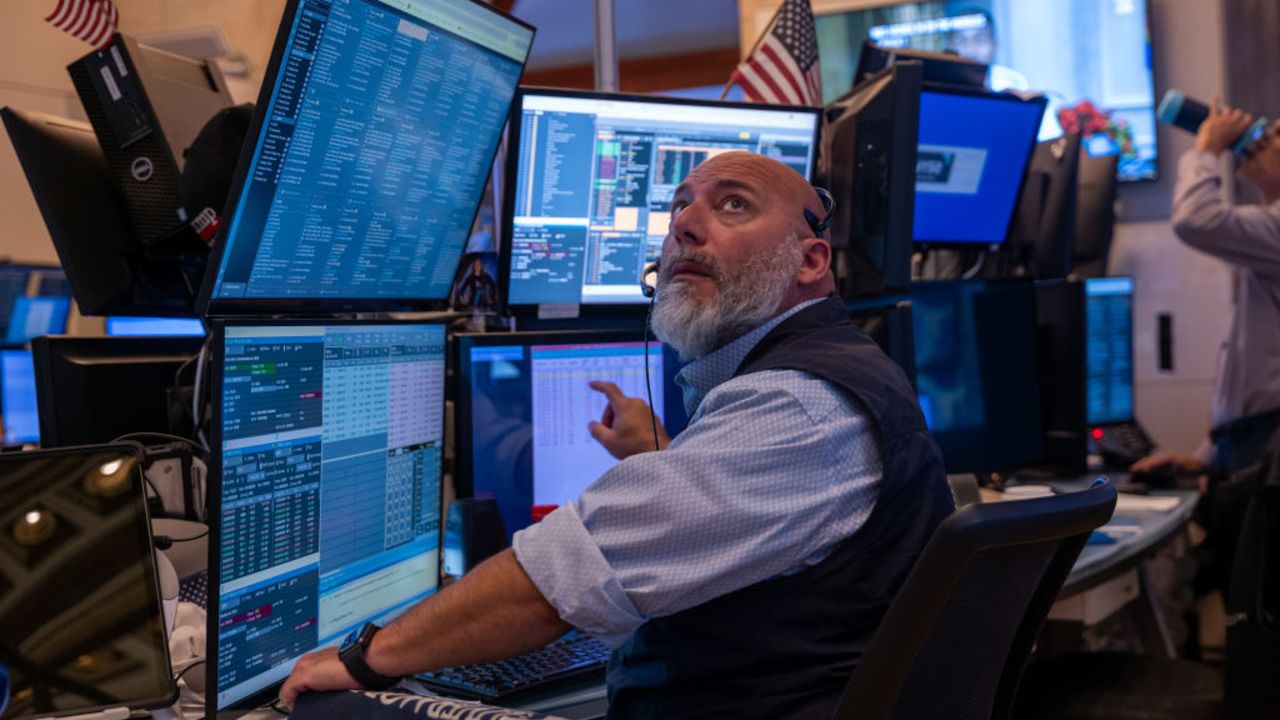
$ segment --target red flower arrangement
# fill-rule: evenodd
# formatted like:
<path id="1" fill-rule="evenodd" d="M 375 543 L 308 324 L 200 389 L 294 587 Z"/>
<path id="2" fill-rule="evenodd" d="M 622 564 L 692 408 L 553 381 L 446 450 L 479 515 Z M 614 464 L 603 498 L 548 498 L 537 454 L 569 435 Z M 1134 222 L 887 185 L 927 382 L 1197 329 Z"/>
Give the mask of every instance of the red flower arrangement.
<path id="1" fill-rule="evenodd" d="M 1057 112 L 1058 121 L 1065 133 L 1080 133 L 1085 141 L 1097 135 L 1103 135 L 1110 139 L 1121 157 L 1136 156 L 1132 129 L 1126 120 L 1113 118 L 1111 112 L 1102 110 L 1089 100 L 1082 100 L 1075 105 L 1062 107 Z"/>

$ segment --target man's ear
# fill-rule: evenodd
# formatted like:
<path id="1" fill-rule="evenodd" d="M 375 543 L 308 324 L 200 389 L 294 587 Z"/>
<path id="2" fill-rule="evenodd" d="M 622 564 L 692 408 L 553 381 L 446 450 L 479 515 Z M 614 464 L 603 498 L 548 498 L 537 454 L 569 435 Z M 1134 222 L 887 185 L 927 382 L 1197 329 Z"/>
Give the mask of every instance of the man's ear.
<path id="1" fill-rule="evenodd" d="M 811 287 L 826 280 L 831 266 L 832 250 L 829 242 L 825 239 L 814 237 L 801 239 L 802 264 L 796 278 L 797 284 L 802 287 Z"/>

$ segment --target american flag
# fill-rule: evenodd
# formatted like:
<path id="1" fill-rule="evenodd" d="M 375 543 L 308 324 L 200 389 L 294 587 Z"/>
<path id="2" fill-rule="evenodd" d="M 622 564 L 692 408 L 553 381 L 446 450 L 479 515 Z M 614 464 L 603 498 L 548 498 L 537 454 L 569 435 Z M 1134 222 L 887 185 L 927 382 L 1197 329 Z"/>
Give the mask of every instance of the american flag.
<path id="1" fill-rule="evenodd" d="M 109 42 L 118 24 L 118 12 L 112 0 L 59 0 L 56 7 L 46 20 L 58 28 L 90 44 L 96 48 L 102 48 Z"/>
<path id="2" fill-rule="evenodd" d="M 799 105 L 820 105 L 822 97 L 820 70 L 814 18 L 809 0 L 785 0 L 766 35 L 751 54 L 739 64 L 730 81 L 741 86 L 747 99 L 753 102 Z"/>

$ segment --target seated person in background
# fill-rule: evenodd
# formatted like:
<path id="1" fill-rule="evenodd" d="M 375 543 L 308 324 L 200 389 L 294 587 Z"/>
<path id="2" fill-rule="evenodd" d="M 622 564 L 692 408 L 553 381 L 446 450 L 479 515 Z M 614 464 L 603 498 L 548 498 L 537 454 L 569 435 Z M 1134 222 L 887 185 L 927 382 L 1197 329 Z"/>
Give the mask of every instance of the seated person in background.
<path id="1" fill-rule="evenodd" d="M 444 667 L 488 661 L 532 651 L 576 626 L 615 647 L 608 673 L 610 717 L 820 717 L 830 715 L 889 603 L 936 527 L 953 508 L 939 453 L 926 429 L 911 386 L 890 359 L 849 322 L 829 268 L 831 248 L 822 231 L 823 204 L 802 176 L 774 160 L 746 152 L 720 154 L 697 167 L 677 189 L 662 254 L 653 324 L 657 335 L 691 361 L 678 376 L 691 422 L 673 441 L 653 429 L 650 407 L 602 382 L 593 385 L 608 397 L 609 408 L 590 432 L 621 460 L 579 497 L 515 536 L 513 550 L 506 550 L 377 632 L 363 655 L 343 660 L 333 648 L 302 657 L 281 692 L 287 704 L 303 691 L 361 687 L 348 669 L 363 661 L 378 681 Z"/>
<path id="2" fill-rule="evenodd" d="M 1242 111 L 1220 106 L 1215 97 L 1210 114 L 1198 131 L 1196 147 L 1181 158 L 1173 203 L 1173 223 L 1176 234 L 1187 245 L 1229 263 L 1236 272 L 1235 306 L 1229 333 L 1220 350 L 1211 413 L 1213 444 L 1195 457 L 1172 454 L 1158 454 L 1139 461 L 1132 469 L 1146 471 L 1164 468 L 1187 474 L 1206 472 L 1211 468 L 1227 475 L 1257 461 L 1269 437 L 1280 427 L 1280 123 L 1275 124 L 1241 163 L 1238 175 L 1258 188 L 1265 198 L 1262 205 L 1235 206 L 1223 197 L 1220 157 L 1255 119 Z"/>

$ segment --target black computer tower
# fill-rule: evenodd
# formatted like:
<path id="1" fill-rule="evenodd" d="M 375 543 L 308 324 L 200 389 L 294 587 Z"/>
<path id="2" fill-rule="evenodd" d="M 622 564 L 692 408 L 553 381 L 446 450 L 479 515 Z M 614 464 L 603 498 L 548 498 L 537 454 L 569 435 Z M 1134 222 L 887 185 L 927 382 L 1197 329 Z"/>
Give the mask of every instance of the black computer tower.
<path id="1" fill-rule="evenodd" d="M 147 247 L 181 227 L 187 218 L 180 199 L 180 183 L 183 153 L 204 125 L 217 111 L 234 104 L 217 65 L 180 56 L 140 44 L 128 36 L 116 33 L 108 45 L 85 56 L 68 66 L 68 71 L 99 142 L 138 238 Z"/>

